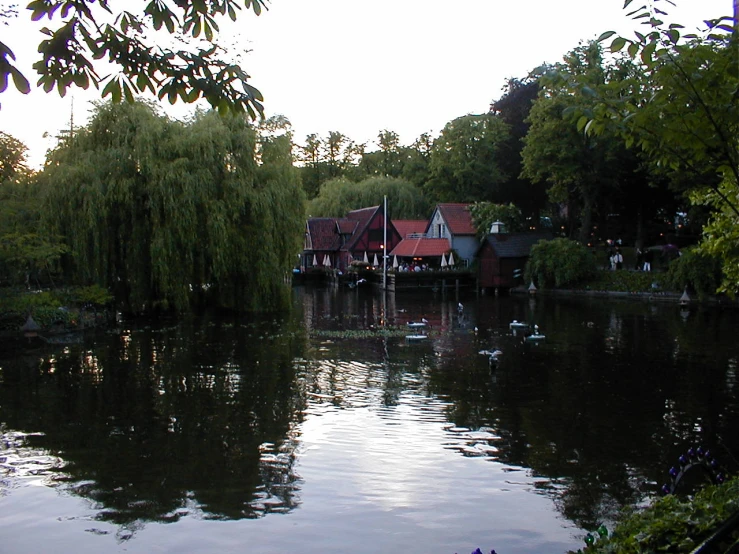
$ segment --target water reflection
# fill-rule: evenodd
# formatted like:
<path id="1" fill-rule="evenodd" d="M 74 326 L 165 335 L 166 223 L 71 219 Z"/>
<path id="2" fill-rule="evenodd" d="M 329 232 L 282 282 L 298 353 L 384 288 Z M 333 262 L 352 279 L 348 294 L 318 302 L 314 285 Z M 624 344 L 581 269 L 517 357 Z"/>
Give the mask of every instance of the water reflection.
<path id="1" fill-rule="evenodd" d="M 287 551 L 295 539 L 305 553 L 337 549 L 338 542 L 321 543 L 322 549 L 293 535 L 292 523 L 263 515 L 286 514 L 310 528 L 350 539 L 348 544 L 355 552 L 374 552 L 361 538 L 362 522 L 370 521 L 393 537 L 388 552 L 430 542 L 434 551 L 462 551 L 471 532 L 477 545 L 512 551 L 499 541 L 515 541 L 521 553 L 578 547 L 579 532 L 609 521 L 622 506 L 643 502 L 655 494 L 677 456 L 692 445 L 705 444 L 733 471 L 739 470 L 739 427 L 736 372 L 739 347 L 733 337 L 737 313 L 692 308 L 686 317 L 674 305 L 580 299 L 483 297 L 428 294 L 381 295 L 368 290 L 296 289 L 294 313 L 281 319 L 245 320 L 204 319 L 167 326 L 126 328 L 64 348 L 26 352 L 1 360 L 0 417 L 4 442 L 0 455 L 1 487 L 10 492 L 18 479 L 34 479 L 93 503 L 97 522 L 115 524 L 119 542 L 141 535 L 145 522 L 177 523 L 185 519 L 271 522 L 252 536 L 255 551 Z M 413 344 L 381 332 L 423 318 L 430 322 L 429 340 Z M 539 325 L 547 340 L 530 344 L 508 327 L 513 319 Z M 504 506 L 543 515 L 535 520 L 510 521 Z M 504 353 L 493 367 L 479 351 L 498 347 Z M 368 331 L 367 335 L 330 335 L 326 331 Z"/>
<path id="2" fill-rule="evenodd" d="M 303 347 L 304 336 L 301 329 L 279 321 L 242 323 L 202 321 L 165 328 L 123 329 L 95 342 L 93 348 L 73 346 L 38 358 L 3 362 L 2 417 L 7 429 L 31 429 L 42 434 L 45 452 L 56 453 L 64 462 L 47 468 L 48 483 L 92 501 L 99 511 L 97 519 L 123 525 L 138 521 L 174 521 L 189 514 L 218 519 L 256 518 L 272 512 L 286 513 L 299 505 L 300 479 L 295 470 L 295 430 L 304 402 L 295 387 L 293 360 Z M 14 434 L 4 433 L 6 449 Z M 26 448 L 32 449 L 30 437 L 24 438 Z"/>

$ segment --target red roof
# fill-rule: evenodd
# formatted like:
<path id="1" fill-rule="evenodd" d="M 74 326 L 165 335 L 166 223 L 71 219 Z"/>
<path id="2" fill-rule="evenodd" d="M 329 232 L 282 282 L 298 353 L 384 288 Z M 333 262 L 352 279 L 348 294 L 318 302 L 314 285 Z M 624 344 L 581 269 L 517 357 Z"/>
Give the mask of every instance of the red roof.
<path id="1" fill-rule="evenodd" d="M 309 218 L 307 224 L 308 231 L 310 238 L 310 243 L 312 251 L 328 251 L 337 250 L 341 247 L 341 242 L 337 227 L 336 219 L 332 218 Z"/>
<path id="2" fill-rule="evenodd" d="M 422 257 L 441 256 L 450 250 L 449 240 L 445 238 L 422 238 L 418 239 L 403 239 L 390 254 L 391 256 L 408 257 Z"/>
<path id="3" fill-rule="evenodd" d="M 341 234 L 349 234 L 349 235 L 353 234 L 356 229 L 358 224 L 356 220 L 346 219 L 338 219 L 337 222 Z"/>
<path id="4" fill-rule="evenodd" d="M 402 239 L 406 238 L 409 234 L 416 233 L 425 233 L 428 226 L 428 220 L 393 220 L 392 222 Z"/>
<path id="5" fill-rule="evenodd" d="M 476 231 L 472 223 L 472 218 L 469 209 L 470 204 L 454 203 L 443 203 L 436 206 L 446 223 L 448 228 L 453 235 L 475 235 Z"/>

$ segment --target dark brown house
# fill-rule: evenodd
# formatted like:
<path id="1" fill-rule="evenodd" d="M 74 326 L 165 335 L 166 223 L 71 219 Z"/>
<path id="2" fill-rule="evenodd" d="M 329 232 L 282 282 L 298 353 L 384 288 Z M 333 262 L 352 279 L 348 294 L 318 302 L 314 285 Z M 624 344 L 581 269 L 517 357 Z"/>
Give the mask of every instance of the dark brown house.
<path id="1" fill-rule="evenodd" d="M 479 287 L 484 288 L 510 288 L 522 284 L 521 279 L 514 277 L 514 270 L 521 270 L 522 274 L 532 247 L 541 240 L 550 240 L 553 236 L 549 233 L 541 233 L 521 232 L 523 233 L 499 233 L 489 234 L 483 241 L 477 253 L 479 264 Z"/>

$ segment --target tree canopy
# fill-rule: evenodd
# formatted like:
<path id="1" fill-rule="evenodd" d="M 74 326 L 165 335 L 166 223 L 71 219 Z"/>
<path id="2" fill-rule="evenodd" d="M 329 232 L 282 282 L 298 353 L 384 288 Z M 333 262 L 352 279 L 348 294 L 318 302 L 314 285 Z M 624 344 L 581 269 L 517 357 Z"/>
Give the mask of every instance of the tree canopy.
<path id="1" fill-rule="evenodd" d="M 67 269 L 76 282 L 98 284 L 110 288 L 125 308 L 136 313 L 158 308 L 188 310 L 195 295 L 211 297 L 213 304 L 246 311 L 278 308 L 286 298 L 284 277 L 295 261 L 303 222 L 303 199 L 291 158 L 289 138 L 271 136 L 261 148 L 261 164 L 256 159 L 258 136 L 242 117 L 199 112 L 186 124 L 158 115 L 151 106 L 139 102 L 131 104 L 100 104 L 89 125 L 53 152 L 42 176 L 46 186 L 45 220 L 49 229 L 65 236 L 72 254 Z"/>
<path id="2" fill-rule="evenodd" d="M 525 221 L 521 211 L 517 206 L 512 203 L 506 205 L 487 202 L 476 202 L 470 206 L 469 210 L 471 215 L 473 224 L 477 232 L 477 236 L 481 240 L 489 234 L 492 224 L 496 222 L 500 222 L 504 224 L 507 232 L 519 232 L 524 230 Z"/>
<path id="3" fill-rule="evenodd" d="M 486 114 L 462 116 L 446 124 L 439 137 L 434 142 L 429 161 L 429 179 L 424 187 L 427 196 L 435 201 L 450 202 L 496 201 L 500 186 L 506 179 L 501 162 L 502 145 L 509 136 L 508 126 L 498 116 Z"/>
<path id="4" fill-rule="evenodd" d="M 351 210 L 382 204 L 385 196 L 387 196 L 392 217 L 398 219 L 418 219 L 428 217 L 428 205 L 424 198 L 422 191 L 417 187 L 405 180 L 391 177 L 372 177 L 356 183 L 343 178 L 330 180 L 322 185 L 320 194 L 309 203 L 308 212 L 311 217 L 341 217 Z"/>
<path id="5" fill-rule="evenodd" d="M 692 203 L 711 207 L 713 215 L 703 230 L 701 250 L 719 257 L 723 261 L 724 278 L 720 290 L 733 294 L 739 290 L 739 238 L 735 231 L 739 226 L 739 111 L 739 65 L 737 61 L 739 34 L 728 16 L 706 21 L 707 29 L 703 34 L 682 34 L 683 26 L 677 23 L 665 24 L 661 19 L 665 12 L 651 4 L 632 11 L 631 15 L 645 24 L 645 33 L 635 32 L 635 38 L 622 37 L 611 31 L 600 36 L 601 42 L 609 40 L 611 52 L 625 52 L 625 57 L 640 69 L 628 77 L 598 89 L 590 89 L 594 100 L 590 109 L 574 110 L 571 115 L 585 132 L 593 136 L 619 132 L 626 144 L 638 146 L 648 157 L 653 167 L 674 179 L 676 175 L 689 184 L 688 191 Z M 571 90 L 581 88 L 583 83 L 577 78 L 567 81 Z"/>
<path id="6" fill-rule="evenodd" d="M 141 8 L 134 11 L 113 11 L 108 0 L 32 0 L 27 7 L 34 21 L 45 19 L 58 24 L 55 28 L 45 27 L 41 31 L 45 37 L 37 46 L 40 57 L 33 67 L 38 76 L 37 86 L 48 92 L 56 88 L 62 97 L 70 87 L 102 87 L 102 96 L 117 102 L 124 98 L 133 102 L 134 95 L 147 91 L 174 104 L 178 99 L 190 103 L 204 97 L 214 109 L 223 113 L 229 109 L 239 113 L 247 112 L 252 118 L 263 112 L 261 93 L 248 83 L 249 76 L 217 42 L 218 22 L 226 17 L 235 22 L 241 6 L 259 15 L 266 6 L 266 0 L 178 0 L 172 3 L 155 0 L 140 4 Z M 0 41 L 0 94 L 6 89 L 10 79 L 19 91 L 27 94 L 31 88 L 27 78 L 15 63 L 16 58 L 11 46 Z M 166 33 L 176 38 L 177 47 L 162 46 L 161 33 Z M 97 60 L 104 60 L 115 70 L 102 75 Z M 0 16 L 7 18 L 16 15 L 6 10 Z"/>

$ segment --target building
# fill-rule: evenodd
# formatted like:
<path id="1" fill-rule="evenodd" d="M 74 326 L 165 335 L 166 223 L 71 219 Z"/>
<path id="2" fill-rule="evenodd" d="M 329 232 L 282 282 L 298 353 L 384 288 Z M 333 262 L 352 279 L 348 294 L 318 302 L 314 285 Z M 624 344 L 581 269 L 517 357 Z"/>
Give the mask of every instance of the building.
<path id="1" fill-rule="evenodd" d="M 385 231 L 385 220 L 382 205 L 350 211 L 344 218 L 311 218 L 307 220 L 303 252 L 301 256 L 301 269 L 306 270 L 317 267 L 332 267 L 344 272 L 353 260 L 362 260 L 366 257 L 369 263 L 373 263 L 375 255 L 381 265 L 386 245 L 389 252 L 401 241 L 401 236 L 390 220 Z M 383 241 L 387 231 L 387 244 Z"/>
<path id="2" fill-rule="evenodd" d="M 470 204 L 454 203 L 443 203 L 437 205 L 430 219 L 426 232 L 426 237 L 435 239 L 444 238 L 448 240 L 450 250 L 455 252 L 455 262 L 464 267 L 468 267 L 474 260 L 480 245 L 476 233 L 469 210 Z"/>
<path id="3" fill-rule="evenodd" d="M 484 288 L 504 288 L 508 289 L 523 284 L 522 275 L 532 247 L 541 240 L 552 240 L 551 232 L 532 232 L 510 233 L 501 232 L 488 234 L 477 253 L 479 263 L 478 270 L 479 287 Z M 517 271 L 521 272 L 521 277 L 516 276 Z"/>

